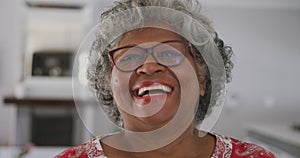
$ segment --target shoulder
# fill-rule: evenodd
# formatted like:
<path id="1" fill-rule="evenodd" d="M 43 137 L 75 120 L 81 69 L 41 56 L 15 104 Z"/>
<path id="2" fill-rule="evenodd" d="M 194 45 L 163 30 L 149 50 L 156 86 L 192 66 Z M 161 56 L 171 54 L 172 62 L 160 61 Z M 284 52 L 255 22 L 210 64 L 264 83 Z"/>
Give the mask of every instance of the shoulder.
<path id="1" fill-rule="evenodd" d="M 231 150 L 230 154 L 232 158 L 275 158 L 274 154 L 262 147 L 258 145 L 246 142 L 232 138 L 224 136 L 218 135 L 216 135 L 218 141 L 220 141 L 219 144 L 222 144 L 226 149 L 226 146 L 230 148 Z M 218 145 L 218 142 L 217 143 Z"/>
<path id="2" fill-rule="evenodd" d="M 67 149 L 58 155 L 54 157 L 57 158 L 74 158 L 72 157 L 80 158 L 97 157 L 105 156 L 102 148 L 100 144 L 99 138 L 97 137 L 92 140 L 88 142 L 83 143 L 77 146 L 72 147 Z"/>
<path id="3" fill-rule="evenodd" d="M 233 155 L 239 156 L 242 157 L 247 157 L 252 156 L 254 158 L 275 158 L 274 154 L 262 147 L 258 145 L 246 142 L 241 141 L 233 138 L 231 138 L 233 146 Z"/>

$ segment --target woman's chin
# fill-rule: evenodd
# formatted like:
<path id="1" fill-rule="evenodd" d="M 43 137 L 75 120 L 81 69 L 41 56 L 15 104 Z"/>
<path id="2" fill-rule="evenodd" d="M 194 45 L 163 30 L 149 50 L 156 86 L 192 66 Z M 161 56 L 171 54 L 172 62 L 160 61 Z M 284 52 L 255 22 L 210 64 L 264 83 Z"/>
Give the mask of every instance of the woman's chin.
<path id="1" fill-rule="evenodd" d="M 140 119 L 142 123 L 144 123 L 145 128 L 149 131 L 150 130 L 155 130 L 161 128 L 166 125 L 166 124 L 172 120 L 173 116 L 170 116 L 170 114 L 155 114 L 155 115 L 148 117 L 142 117 L 138 119 Z"/>

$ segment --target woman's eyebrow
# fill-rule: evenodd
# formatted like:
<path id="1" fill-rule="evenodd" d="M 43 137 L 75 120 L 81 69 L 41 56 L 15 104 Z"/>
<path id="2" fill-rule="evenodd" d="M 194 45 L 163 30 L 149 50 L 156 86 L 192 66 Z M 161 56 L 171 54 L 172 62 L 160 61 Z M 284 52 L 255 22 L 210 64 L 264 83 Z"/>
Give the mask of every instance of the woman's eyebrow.
<path id="1" fill-rule="evenodd" d="M 154 42 L 158 43 L 154 45 L 159 45 L 159 44 L 171 42 L 177 41 L 181 41 L 188 42 L 184 39 L 168 39 L 170 40 L 156 41 L 151 41 Z M 120 49 L 121 48 L 132 47 L 137 46 L 145 43 L 132 43 L 134 44 L 129 44 L 119 47 L 118 47 L 112 50 Z M 149 42 L 144 42 L 147 43 L 151 43 Z"/>
<path id="2" fill-rule="evenodd" d="M 118 47 L 110 51 L 111 52 L 119 50 L 124 48 L 128 48 L 137 46 L 139 44 L 129 44 L 131 45 L 127 45 L 119 47 Z"/>

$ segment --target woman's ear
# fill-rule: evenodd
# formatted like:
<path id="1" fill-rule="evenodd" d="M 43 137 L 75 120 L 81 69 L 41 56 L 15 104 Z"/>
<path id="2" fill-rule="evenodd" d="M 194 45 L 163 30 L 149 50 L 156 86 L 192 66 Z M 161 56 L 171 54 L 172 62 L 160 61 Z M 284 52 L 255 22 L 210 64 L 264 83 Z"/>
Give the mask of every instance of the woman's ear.
<path id="1" fill-rule="evenodd" d="M 197 74 L 199 86 L 199 90 L 200 96 L 204 96 L 205 95 L 206 87 L 207 80 L 208 76 L 208 70 L 206 65 L 201 65 L 203 66 L 199 66 L 198 69 Z"/>
<path id="2" fill-rule="evenodd" d="M 110 85 L 111 86 L 112 72 L 108 72 L 105 78 L 106 78 L 107 81 Z"/>
<path id="3" fill-rule="evenodd" d="M 204 75 L 198 75 L 199 85 L 199 90 L 200 96 L 204 96 L 206 87 L 206 79 Z"/>
<path id="4" fill-rule="evenodd" d="M 199 85 L 199 90 L 200 96 L 204 96 L 206 87 L 206 77 L 208 73 L 206 65 L 204 66 L 204 65 L 197 68 L 198 69 L 197 74 Z M 193 45 L 191 43 L 189 46 L 191 54 L 195 61 L 196 62 L 197 62 L 196 59 L 196 51 Z"/>

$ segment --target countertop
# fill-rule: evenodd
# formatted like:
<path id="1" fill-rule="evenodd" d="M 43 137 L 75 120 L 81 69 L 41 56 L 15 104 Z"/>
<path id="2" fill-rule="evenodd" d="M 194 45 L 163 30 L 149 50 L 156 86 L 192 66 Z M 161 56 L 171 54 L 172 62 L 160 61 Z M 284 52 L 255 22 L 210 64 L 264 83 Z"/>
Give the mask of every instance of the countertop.
<path id="1" fill-rule="evenodd" d="M 252 131 L 266 136 L 283 142 L 288 143 L 300 148 L 300 131 L 297 131 L 292 128 L 291 125 L 279 124 L 247 124 L 246 128 L 247 128 L 248 131 Z"/>
<path id="2" fill-rule="evenodd" d="M 51 158 L 58 154 L 64 150 L 68 148 L 69 147 L 34 147 L 22 158 L 47 158 L 47 157 Z M 21 153 L 21 149 L 17 147 L 0 147 L 0 158 L 15 158 Z"/>
<path id="3" fill-rule="evenodd" d="M 295 157 L 300 157 L 300 131 L 293 128 L 291 124 L 259 124 L 255 123 L 257 124 L 247 124 L 246 127 L 248 135 L 250 138 L 258 141 L 274 149 L 273 152 L 279 157 L 278 155 L 282 155 L 282 153 L 287 153 L 292 156 Z"/>

